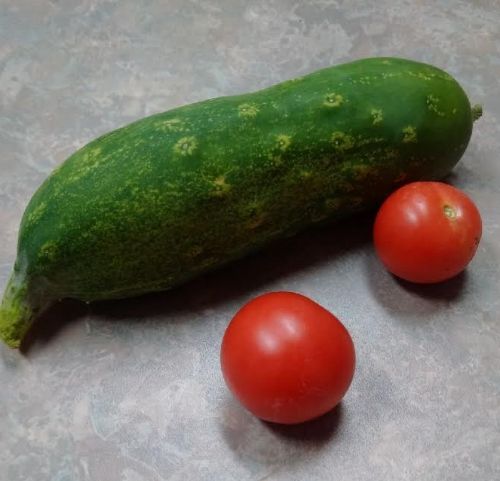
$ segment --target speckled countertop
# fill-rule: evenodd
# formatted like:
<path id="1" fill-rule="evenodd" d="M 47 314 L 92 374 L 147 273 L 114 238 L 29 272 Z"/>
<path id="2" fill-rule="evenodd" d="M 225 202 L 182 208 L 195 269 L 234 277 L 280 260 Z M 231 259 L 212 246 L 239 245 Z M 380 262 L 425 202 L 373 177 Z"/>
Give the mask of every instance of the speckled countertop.
<path id="1" fill-rule="evenodd" d="M 0 0 L 0 291 L 4 288 L 13 261 L 19 220 L 29 197 L 49 172 L 78 147 L 102 133 L 137 118 L 192 101 L 255 89 L 326 66 L 364 56 L 395 55 L 430 62 L 451 72 L 462 84 L 473 101 L 484 105 L 484 117 L 477 123 L 467 152 L 450 180 L 473 196 L 483 215 L 484 235 L 476 257 L 466 273 L 443 285 L 419 289 L 396 281 L 377 262 L 370 243 L 370 218 L 366 217 L 299 236 L 172 292 L 139 299 L 89 306 L 67 301 L 52 311 L 23 354 L 0 345 L 0 480 L 5 481 L 91 481 L 230 480 L 250 481 L 381 480 L 492 481 L 500 478 L 500 240 L 498 207 L 500 199 L 500 4 L 495 0 L 458 1 L 410 0 L 349 1 L 139 0 Z M 230 398 L 219 371 L 218 350 L 225 326 L 241 304 L 261 292 L 279 289 L 294 290 L 310 296 L 338 315 L 350 330 L 357 347 L 358 365 L 353 385 L 339 408 L 320 420 L 289 428 L 266 425 L 249 415 Z"/>

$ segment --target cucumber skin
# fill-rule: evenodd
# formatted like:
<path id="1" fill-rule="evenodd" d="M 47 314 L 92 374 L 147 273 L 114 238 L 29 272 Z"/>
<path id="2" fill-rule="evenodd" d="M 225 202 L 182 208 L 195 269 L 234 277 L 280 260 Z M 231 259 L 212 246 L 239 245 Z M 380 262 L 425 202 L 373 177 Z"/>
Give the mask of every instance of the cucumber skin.
<path id="1" fill-rule="evenodd" d="M 166 289 L 256 249 L 274 239 L 291 235 L 314 223 L 328 221 L 372 208 L 399 185 L 415 180 L 438 179 L 450 172 L 465 150 L 471 134 L 473 118 L 468 98 L 457 82 L 445 72 L 430 65 L 397 58 L 371 58 L 332 67 L 249 94 L 212 99 L 147 117 L 96 139 L 69 157 L 41 186 L 28 205 L 21 223 L 15 274 L 31 293 L 37 288 L 36 300 L 71 297 L 89 301 L 124 297 Z"/>

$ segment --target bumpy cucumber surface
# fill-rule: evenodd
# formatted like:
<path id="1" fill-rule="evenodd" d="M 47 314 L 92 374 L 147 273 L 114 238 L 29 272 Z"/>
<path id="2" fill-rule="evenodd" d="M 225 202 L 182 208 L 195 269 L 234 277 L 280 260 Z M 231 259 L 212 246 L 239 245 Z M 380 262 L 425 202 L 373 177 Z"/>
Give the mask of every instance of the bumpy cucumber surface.
<path id="1" fill-rule="evenodd" d="M 17 261 L 0 310 L 0 335 L 9 344 L 16 347 L 35 315 L 56 299 L 70 297 L 88 301 L 124 297 L 169 288 L 252 251 L 277 238 L 291 235 L 311 224 L 342 217 L 373 207 L 402 183 L 422 179 L 439 179 L 448 173 L 464 153 L 472 131 L 473 111 L 463 89 L 448 73 L 429 65 L 396 58 L 371 58 L 332 67 L 249 94 L 218 98 L 182 107 L 145 118 L 103 136 L 83 147 L 58 167 L 33 196 L 25 212 L 20 229 Z"/>

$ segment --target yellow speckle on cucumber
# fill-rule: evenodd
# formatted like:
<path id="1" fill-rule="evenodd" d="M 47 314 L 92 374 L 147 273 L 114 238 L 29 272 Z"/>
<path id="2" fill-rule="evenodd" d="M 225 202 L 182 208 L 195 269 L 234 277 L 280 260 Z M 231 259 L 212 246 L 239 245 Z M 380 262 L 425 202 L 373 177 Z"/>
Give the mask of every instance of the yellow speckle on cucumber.
<path id="1" fill-rule="evenodd" d="M 354 147 L 355 141 L 353 137 L 343 132 L 337 131 L 332 134 L 331 138 L 331 142 L 333 143 L 335 150 L 339 152 L 343 152 L 350 149 Z"/>
<path id="2" fill-rule="evenodd" d="M 423 80 L 428 81 L 432 80 L 432 79 L 434 75 L 425 73 L 420 71 L 418 72 L 414 72 L 410 70 L 409 72 L 408 70 L 408 75 L 410 76 L 419 78 Z"/>
<path id="3" fill-rule="evenodd" d="M 36 206 L 32 212 L 27 216 L 27 225 L 36 224 L 34 223 L 38 222 L 46 210 L 47 204 L 46 202 L 42 202 L 37 206 Z"/>
<path id="4" fill-rule="evenodd" d="M 372 124 L 375 125 L 380 124 L 383 120 L 383 111 L 380 109 L 372 109 L 371 112 Z"/>
<path id="5" fill-rule="evenodd" d="M 212 180 L 211 183 L 214 189 L 210 194 L 217 197 L 221 197 L 226 195 L 231 189 L 231 185 L 226 182 L 226 180 L 225 176 L 221 175 Z"/>
<path id="6" fill-rule="evenodd" d="M 282 164 L 283 162 L 283 160 L 281 154 L 277 154 L 271 153 L 268 156 L 269 160 L 271 160 L 271 164 L 275 166 L 278 166 Z"/>
<path id="7" fill-rule="evenodd" d="M 100 156 L 102 152 L 102 148 L 99 146 L 93 148 L 92 149 L 89 153 L 89 158 L 94 159 Z"/>
<path id="8" fill-rule="evenodd" d="M 342 95 L 332 92 L 333 93 L 328 93 L 325 97 L 323 104 L 328 107 L 339 107 L 344 101 L 344 99 Z"/>
<path id="9" fill-rule="evenodd" d="M 427 106 L 428 110 L 433 112 L 437 115 L 442 117 L 446 114 L 439 108 L 440 100 L 439 98 L 431 94 L 427 96 L 426 101 Z"/>
<path id="10" fill-rule="evenodd" d="M 417 131 L 415 127 L 413 126 L 408 126 L 402 129 L 403 135 L 402 143 L 416 143 L 418 142 L 417 137 Z"/>
<path id="11" fill-rule="evenodd" d="M 291 138 L 289 135 L 281 134 L 276 136 L 277 146 L 278 149 L 283 152 L 287 150 L 291 143 Z"/>
<path id="12" fill-rule="evenodd" d="M 190 136 L 188 137 L 184 137 L 178 140 L 174 147 L 174 151 L 178 154 L 185 156 L 192 155 L 195 150 L 196 150 L 197 146 L 197 142 L 196 137 Z"/>
<path id="13" fill-rule="evenodd" d="M 160 130 L 167 132 L 180 132 L 185 130 L 185 125 L 182 119 L 178 118 L 170 118 L 172 119 L 161 120 L 155 123 L 155 126 Z"/>
<path id="14" fill-rule="evenodd" d="M 238 106 L 238 114 L 240 117 L 247 118 L 255 118 L 259 112 L 259 108 L 254 104 L 250 103 L 243 103 Z"/>
<path id="15" fill-rule="evenodd" d="M 54 260 L 57 254 L 58 248 L 57 244 L 53 241 L 48 241 L 44 243 L 40 249 L 39 256 L 40 261 L 44 262 L 48 261 L 49 262 Z"/>

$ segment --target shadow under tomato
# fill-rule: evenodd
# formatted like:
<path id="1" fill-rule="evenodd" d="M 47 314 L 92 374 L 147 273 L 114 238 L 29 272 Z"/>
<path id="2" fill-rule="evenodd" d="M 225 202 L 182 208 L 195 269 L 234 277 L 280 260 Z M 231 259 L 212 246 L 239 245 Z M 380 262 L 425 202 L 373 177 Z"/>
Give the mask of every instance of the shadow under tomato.
<path id="1" fill-rule="evenodd" d="M 301 462 L 305 456 L 309 459 L 328 445 L 340 434 L 343 420 L 343 410 L 341 402 L 332 410 L 319 418 L 299 424 L 291 425 L 283 425 L 260 420 L 244 408 L 230 394 L 226 392 L 219 411 L 221 415 L 219 423 L 222 437 L 229 448 L 241 459 L 243 464 L 250 461 L 255 462 L 272 470 L 277 469 L 285 464 L 290 465 Z"/>
<path id="2" fill-rule="evenodd" d="M 263 421 L 262 422 L 266 427 L 278 435 L 279 437 L 300 443 L 318 444 L 322 444 L 330 440 L 339 430 L 343 417 L 343 408 L 341 402 L 335 408 L 323 415 L 315 419 L 298 424 L 285 425 Z"/>
<path id="3" fill-rule="evenodd" d="M 366 257 L 366 276 L 369 289 L 375 300 L 386 310 L 400 319 L 407 318 L 426 322 L 432 319 L 432 315 L 440 311 L 448 309 L 451 303 L 459 302 L 467 292 L 468 275 L 466 270 L 447 281 L 431 284 L 418 284 L 403 280 L 389 273 L 384 267 L 374 251 Z"/>
<path id="4" fill-rule="evenodd" d="M 392 276 L 397 283 L 405 290 L 416 294 L 424 298 L 433 299 L 447 300 L 451 301 L 459 298 L 463 292 L 467 282 L 468 275 L 466 269 L 452 278 L 438 283 L 428 284 L 423 284 L 413 283 L 394 276 Z"/>
<path id="5" fill-rule="evenodd" d="M 73 322 L 90 311 L 93 317 L 97 316 L 100 322 L 119 322 L 135 324 L 146 318 L 160 318 L 162 322 L 169 322 L 178 314 L 195 312 L 201 309 L 216 308 L 221 304 L 242 298 L 246 302 L 246 294 L 274 281 L 300 271 L 306 270 L 328 260 L 362 248 L 371 241 L 373 212 L 334 223 L 310 229 L 293 237 L 277 241 L 258 252 L 247 256 L 171 290 L 120 300 L 94 302 L 89 306 L 75 300 L 63 300 L 50 308 L 36 320 L 22 344 L 22 352 L 27 354 L 33 345 L 39 342 L 46 344 L 56 337 L 60 329 L 69 322 Z"/>

